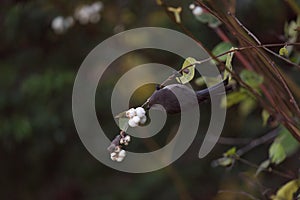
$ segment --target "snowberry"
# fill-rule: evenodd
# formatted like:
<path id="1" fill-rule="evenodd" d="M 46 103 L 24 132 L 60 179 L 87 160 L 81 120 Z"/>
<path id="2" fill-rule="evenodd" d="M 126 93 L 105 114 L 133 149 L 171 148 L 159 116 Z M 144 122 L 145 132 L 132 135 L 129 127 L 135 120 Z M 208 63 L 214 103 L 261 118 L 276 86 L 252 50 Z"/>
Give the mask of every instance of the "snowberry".
<path id="1" fill-rule="evenodd" d="M 145 108 L 139 107 L 138 107 L 134 110 L 136 111 L 136 115 L 141 118 L 146 115 L 144 114 L 146 113 L 144 109 Z"/>
<path id="2" fill-rule="evenodd" d="M 123 160 L 126 156 L 126 151 L 124 150 L 119 151 L 121 152 L 112 152 L 111 155 L 111 160 L 119 162 L 123 161 Z"/>
<path id="3" fill-rule="evenodd" d="M 145 124 L 146 120 L 147 122 L 147 118 L 144 114 L 144 116 L 140 118 L 140 124 Z"/>
<path id="4" fill-rule="evenodd" d="M 191 10 L 195 9 L 195 4 L 190 4 L 189 7 Z"/>
<path id="5" fill-rule="evenodd" d="M 96 23 L 99 22 L 100 18 L 101 18 L 99 14 L 97 13 L 92 13 L 94 14 L 90 15 L 90 19 L 88 20 L 92 23 Z"/>
<path id="6" fill-rule="evenodd" d="M 138 116 L 134 116 L 132 119 L 134 122 L 138 124 L 140 121 L 140 117 Z"/>
<path id="7" fill-rule="evenodd" d="M 102 10 L 103 6 L 102 2 L 98 1 L 99 2 L 95 2 L 91 5 L 91 9 L 92 8 L 94 12 L 98 12 Z"/>
<path id="8" fill-rule="evenodd" d="M 132 108 L 127 111 L 126 112 L 126 117 L 131 118 L 135 116 L 136 114 L 136 112 L 134 108 Z"/>
<path id="9" fill-rule="evenodd" d="M 203 14 L 203 8 L 202 8 L 199 6 L 196 7 L 192 10 L 194 11 L 192 11 L 195 16 L 201 16 L 199 15 Z"/>
<path id="10" fill-rule="evenodd" d="M 128 135 L 123 138 L 121 138 L 120 143 L 121 144 L 128 145 L 131 139 L 129 135 Z"/>
<path id="11" fill-rule="evenodd" d="M 130 120 L 129 118 L 128 125 L 131 127 L 137 127 L 138 126 L 138 122 L 137 124 L 133 119 L 132 117 Z"/>
<path id="12" fill-rule="evenodd" d="M 51 23 L 52 29 L 56 32 L 54 33 L 60 34 L 64 32 L 65 31 L 64 22 L 64 18 L 62 16 L 59 16 L 55 17 L 52 21 L 52 25 Z"/>
<path id="13" fill-rule="evenodd" d="M 66 17 L 64 20 L 64 27 L 67 29 L 74 25 L 74 21 L 73 17 L 69 16 L 70 17 Z"/>
<path id="14" fill-rule="evenodd" d="M 121 162 L 125 157 L 126 155 L 126 151 L 125 150 L 121 150 L 118 154 L 118 155 L 116 159 L 117 162 Z"/>

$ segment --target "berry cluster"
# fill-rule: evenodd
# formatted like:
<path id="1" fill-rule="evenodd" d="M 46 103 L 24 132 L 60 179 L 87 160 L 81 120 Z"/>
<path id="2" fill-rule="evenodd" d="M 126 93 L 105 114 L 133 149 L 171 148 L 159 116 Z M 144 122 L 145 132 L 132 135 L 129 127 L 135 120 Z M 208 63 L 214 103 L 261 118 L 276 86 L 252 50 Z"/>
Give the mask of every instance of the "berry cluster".
<path id="1" fill-rule="evenodd" d="M 110 154 L 111 160 L 119 162 L 123 161 L 126 155 L 126 152 L 123 148 L 122 150 L 122 145 L 123 145 L 127 146 L 129 143 L 131 139 L 132 138 L 128 135 L 126 135 L 124 131 L 121 131 L 119 135 L 117 135 L 108 148 L 108 151 L 112 152 Z"/>
<path id="2" fill-rule="evenodd" d="M 111 160 L 119 162 L 123 161 L 126 155 L 126 150 L 122 149 L 123 145 L 127 146 L 131 140 L 131 137 L 125 133 L 125 130 L 121 130 L 119 135 L 117 135 L 108 148 L 109 153 L 110 151 L 110 156 Z M 142 107 L 138 107 L 136 108 L 132 108 L 125 112 L 125 117 L 129 119 L 127 124 L 131 127 L 136 127 L 143 124 L 147 121 L 146 112 Z"/>
<path id="3" fill-rule="evenodd" d="M 101 17 L 99 13 L 102 10 L 103 6 L 101 2 L 96 2 L 90 5 L 85 5 L 77 9 L 76 10 L 74 16 L 79 22 L 79 23 L 84 25 L 90 23 L 97 23 L 100 19 Z"/>
<path id="4" fill-rule="evenodd" d="M 126 112 L 126 117 L 129 118 L 128 125 L 131 127 L 137 127 L 138 125 L 145 124 L 145 123 L 147 119 L 145 110 L 141 107 L 137 107 L 136 109 L 132 108 L 127 111 Z"/>
<path id="5" fill-rule="evenodd" d="M 59 16 L 55 17 L 52 21 L 52 22 L 51 26 L 55 33 L 57 34 L 61 34 L 63 33 L 68 29 L 74 25 L 74 21 L 73 17 L 69 16 L 65 18 L 61 16 Z"/>
<path id="6" fill-rule="evenodd" d="M 102 2 L 98 1 L 96 2 L 95 2 L 90 5 L 84 5 L 76 9 L 74 13 L 74 17 L 70 16 L 66 17 L 60 16 L 55 17 L 52 21 L 51 26 L 53 30 L 56 34 L 61 34 L 65 33 L 68 29 L 74 25 L 75 20 L 77 20 L 80 24 L 84 25 L 90 23 L 98 23 L 101 17 L 99 12 L 103 9 L 103 5 Z"/>

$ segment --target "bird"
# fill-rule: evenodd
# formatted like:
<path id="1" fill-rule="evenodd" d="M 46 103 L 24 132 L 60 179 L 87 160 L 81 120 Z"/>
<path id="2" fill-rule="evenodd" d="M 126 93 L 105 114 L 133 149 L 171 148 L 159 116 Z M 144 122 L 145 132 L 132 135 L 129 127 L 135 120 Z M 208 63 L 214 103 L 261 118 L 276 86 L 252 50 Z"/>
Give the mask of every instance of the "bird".
<path id="1" fill-rule="evenodd" d="M 199 104 L 207 102 L 210 99 L 210 95 L 222 95 L 235 89 L 235 84 L 229 84 L 229 78 L 227 78 L 221 82 L 214 85 L 208 88 L 196 91 L 193 90 L 185 85 L 181 84 L 172 84 L 162 87 L 164 88 L 157 87 L 153 93 L 148 99 L 148 103 L 146 108 L 149 110 L 151 108 L 161 110 L 161 107 L 156 105 L 161 105 L 165 109 L 168 114 L 176 114 L 181 112 L 181 110 L 186 110 L 190 109 L 194 107 L 197 102 Z M 178 99 L 174 94 L 175 92 L 180 99 L 180 104 Z M 222 87 L 226 89 L 222 93 Z M 196 94 L 197 99 L 198 100 L 194 99 Z"/>

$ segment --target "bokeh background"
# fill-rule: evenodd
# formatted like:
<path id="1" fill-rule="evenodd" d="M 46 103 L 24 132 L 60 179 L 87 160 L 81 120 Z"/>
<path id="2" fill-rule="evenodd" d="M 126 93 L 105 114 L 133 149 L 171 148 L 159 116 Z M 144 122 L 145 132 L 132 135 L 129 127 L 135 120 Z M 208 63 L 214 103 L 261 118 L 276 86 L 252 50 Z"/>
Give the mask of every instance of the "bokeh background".
<path id="1" fill-rule="evenodd" d="M 83 6 L 92 5 L 96 1 L 88 0 L 75 0 L 71 1 L 55 0 L 2 0 L 0 4 L 0 156 L 0 199 L 24 199 L 87 200 L 106 199 L 248 199 L 233 193 L 217 193 L 221 190 L 245 191 L 262 196 L 262 188 L 273 192 L 287 180 L 270 173 L 261 174 L 257 179 L 252 178 L 256 169 L 238 162 L 230 170 L 220 167 L 213 168 L 210 163 L 233 145 L 217 144 L 213 151 L 205 158 L 200 160 L 197 156 L 206 127 L 202 126 L 196 139 L 187 152 L 171 166 L 157 171 L 143 174 L 130 174 L 117 171 L 105 166 L 92 157 L 80 141 L 73 122 L 71 107 L 72 86 L 77 72 L 83 60 L 94 47 L 107 38 L 121 31 L 144 26 L 155 26 L 181 30 L 178 26 L 172 22 L 164 10 L 152 0 L 143 1 L 133 0 L 104 0 L 98 3 L 99 9 L 90 21 L 75 16 Z M 240 0 L 236 2 L 236 16 L 264 43 L 276 43 L 284 41 L 284 22 L 296 19 L 296 15 L 283 0 L 266 0 L 262 1 Z M 167 52 L 151 50 L 131 52 L 115 61 L 100 82 L 96 100 L 97 111 L 108 137 L 112 138 L 119 132 L 110 110 L 110 96 L 114 85 L 120 76 L 134 66 L 152 61 L 172 66 L 176 69 L 180 68 L 182 60 Z M 247 117 L 238 116 L 236 108 L 232 107 L 229 112 L 222 137 L 254 138 L 263 134 L 268 130 L 262 127 L 259 106 Z M 206 25 L 197 21 L 189 8 L 190 1 L 168 1 L 170 5 L 183 7 L 182 19 L 187 28 L 210 50 L 221 41 L 218 36 Z M 177 128 L 176 120 L 171 118 L 166 127 L 152 140 L 159 146 L 163 146 L 172 134 L 172 130 Z M 269 144 L 257 148 L 245 155 L 246 159 L 258 164 L 267 158 Z M 141 105 L 154 90 L 154 85 L 147 85 L 139 89 L 131 99 L 132 105 Z M 279 169 L 296 171 L 299 164 L 299 151 L 282 164 Z M 151 141 L 138 141 L 131 145 L 130 150 L 138 152 L 146 151 Z M 204 105 L 201 114 L 204 124 L 209 120 L 209 110 Z M 285 72 L 299 78 L 299 72 L 284 68 Z M 74 21 L 70 20 L 69 16 L 73 16 Z"/>

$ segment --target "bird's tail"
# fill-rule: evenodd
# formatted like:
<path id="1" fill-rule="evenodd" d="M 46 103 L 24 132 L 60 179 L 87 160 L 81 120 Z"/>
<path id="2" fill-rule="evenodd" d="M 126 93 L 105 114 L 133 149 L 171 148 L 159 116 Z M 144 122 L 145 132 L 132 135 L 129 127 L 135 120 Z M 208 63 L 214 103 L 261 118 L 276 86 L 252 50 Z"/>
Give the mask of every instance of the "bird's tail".
<path id="1" fill-rule="evenodd" d="M 197 91 L 196 94 L 199 102 L 204 102 L 204 101 L 209 99 L 210 95 L 223 95 L 234 90 L 236 87 L 236 85 L 234 84 L 229 84 L 229 78 L 226 78 L 225 80 L 210 87 L 202 90 Z M 225 90 L 222 90 L 222 87 L 225 87 Z"/>

